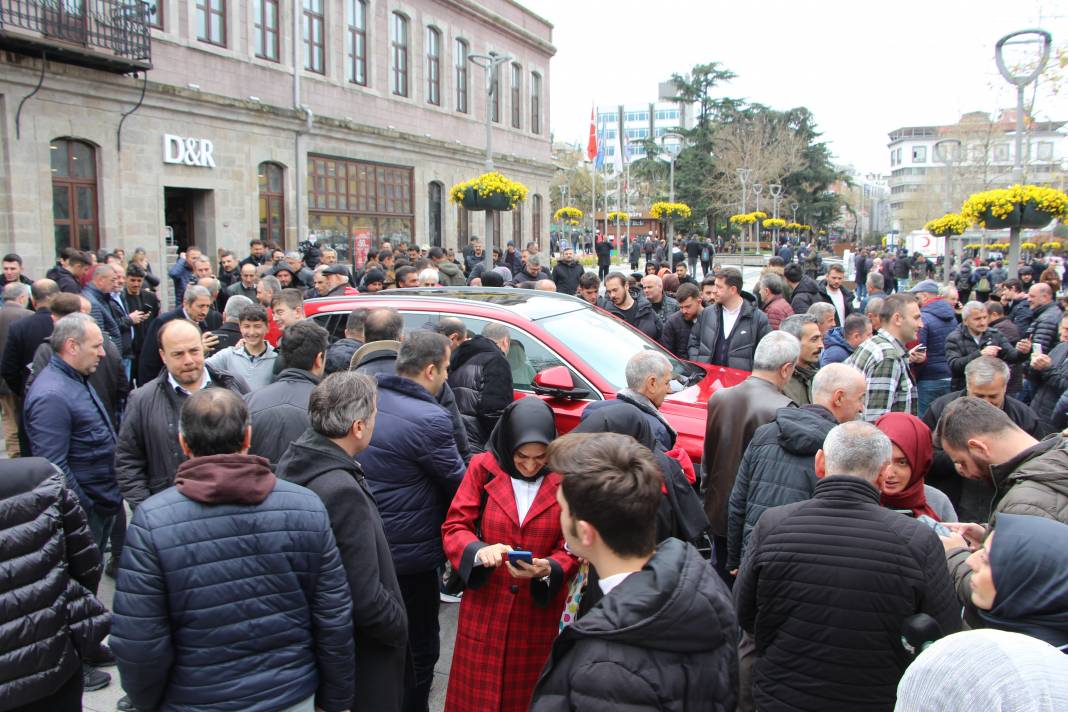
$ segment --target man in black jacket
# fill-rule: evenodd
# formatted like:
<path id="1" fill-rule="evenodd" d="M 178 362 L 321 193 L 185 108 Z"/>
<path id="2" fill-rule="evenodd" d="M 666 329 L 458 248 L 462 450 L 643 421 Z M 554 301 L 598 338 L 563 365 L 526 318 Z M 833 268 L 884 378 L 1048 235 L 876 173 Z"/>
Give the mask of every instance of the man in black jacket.
<path id="1" fill-rule="evenodd" d="M 690 335 L 694 324 L 700 316 L 704 309 L 700 296 L 700 291 L 696 284 L 683 283 L 676 292 L 675 298 L 678 305 L 678 310 L 666 319 L 664 324 L 660 341 L 667 349 L 680 358 L 686 359 L 690 357 L 688 353 Z"/>
<path id="2" fill-rule="evenodd" d="M 603 308 L 609 313 L 621 319 L 653 339 L 658 341 L 661 333 L 660 322 L 650 303 L 642 296 L 633 297 L 628 288 L 626 276 L 619 272 L 611 272 L 604 280 L 606 298 Z"/>
<path id="3" fill-rule="evenodd" d="M 312 490 L 325 504 L 351 590 L 355 647 L 355 692 L 351 707 L 352 712 L 401 712 L 407 652 L 407 615 L 380 513 L 355 456 L 370 445 L 375 425 L 376 384 L 371 376 L 347 371 L 329 376 L 311 391 L 307 415 L 310 426 L 286 451 L 277 465 L 277 476 Z"/>
<path id="4" fill-rule="evenodd" d="M 561 524 L 570 552 L 587 559 L 599 575 L 598 586 L 605 596 L 578 620 L 565 627 L 554 643 L 549 660 L 535 688 L 530 709 L 535 712 L 581 709 L 610 709 L 624 701 L 629 709 L 734 710 L 737 683 L 736 624 L 728 590 L 691 545 L 670 537 L 657 546 L 655 520 L 661 497 L 662 478 L 651 452 L 629 436 L 612 433 L 566 435 L 549 445 L 549 468 L 564 475 L 556 496 L 561 508 Z"/>
<path id="5" fill-rule="evenodd" d="M 55 265 L 47 271 L 46 277 L 56 283 L 60 291 L 76 294 L 80 294 L 82 289 L 81 278 L 90 266 L 90 259 L 86 254 L 74 248 L 68 247 L 61 250 L 59 259 Z"/>
<path id="6" fill-rule="evenodd" d="M 311 392 L 323 376 L 329 334 L 323 327 L 310 320 L 302 320 L 288 327 L 280 346 L 281 356 L 286 365 L 273 383 L 245 395 L 252 424 L 252 438 L 248 453 L 264 457 L 274 465 L 285 452 L 287 447 L 308 428 L 308 402 Z"/>
<path id="7" fill-rule="evenodd" d="M 124 499 L 132 505 L 138 505 L 150 496 L 172 486 L 177 468 L 186 458 L 178 443 L 178 416 L 182 403 L 195 392 L 207 387 L 222 387 L 243 396 L 249 389 L 243 379 L 211 368 L 204 363 L 204 350 L 199 328 L 193 322 L 183 319 L 171 319 L 159 331 L 158 356 L 165 365 L 159 375 L 131 393 L 118 437 L 116 452 L 116 477 Z M 201 289 L 193 286 L 186 291 Z"/>
<path id="8" fill-rule="evenodd" d="M 1022 350 L 1012 345 L 998 330 L 990 328 L 989 315 L 984 305 L 976 301 L 966 303 L 961 312 L 962 323 L 947 336 L 945 344 L 946 359 L 952 375 L 951 390 L 958 391 L 964 388 L 965 368 L 976 359 L 982 356 L 999 358 L 1007 364 L 1015 364 L 1027 359 Z"/>
<path id="9" fill-rule="evenodd" d="M 368 309 L 358 308 L 352 310 L 348 315 L 345 326 L 344 337 L 335 342 L 328 348 L 326 360 L 325 375 L 329 375 L 336 372 L 349 370 L 353 354 L 364 344 L 364 324 L 368 313 Z"/>
<path id="10" fill-rule="evenodd" d="M 1030 326 L 1033 316 L 1028 300 L 1028 293 L 1019 279 L 1010 279 L 1003 282 L 1002 302 L 1005 308 L 1006 315 L 1016 326 L 1021 335 L 1027 332 Z"/>
<path id="11" fill-rule="evenodd" d="M 27 381 L 30 375 L 29 366 L 32 362 L 37 349 L 52 333 L 54 322 L 49 309 L 51 302 L 61 291 L 53 279 L 42 279 L 34 282 L 31 288 L 31 295 L 36 311 L 30 318 L 23 319 L 11 325 L 0 361 L 0 374 L 15 397 L 15 409 L 17 416 L 20 454 L 24 457 L 31 455 L 30 444 L 22 423 L 22 400 L 25 394 Z"/>
<path id="12" fill-rule="evenodd" d="M 584 266 L 575 261 L 573 248 L 567 247 L 563 252 L 557 263 L 553 268 L 551 278 L 556 285 L 557 292 L 569 295 L 576 295 L 579 287 L 579 280 L 585 272 Z"/>
<path id="13" fill-rule="evenodd" d="M 597 257 L 598 269 L 598 277 L 606 282 L 611 268 L 611 258 L 612 246 L 607 237 L 601 237 L 597 242 L 595 246 L 595 252 Z"/>
<path id="14" fill-rule="evenodd" d="M 1018 346 L 1023 353 L 1029 353 L 1037 346 L 1041 346 L 1043 354 L 1050 354 L 1054 347 L 1059 343 L 1058 334 L 1058 327 L 1063 313 L 1059 304 L 1055 302 L 1053 292 L 1049 285 L 1041 282 L 1031 286 L 1028 292 L 1028 300 L 1032 315 L 1031 323 L 1025 334 L 1022 347 Z"/>
<path id="15" fill-rule="evenodd" d="M 481 335 L 475 335 L 459 344 L 452 352 L 448 381 L 456 400 L 456 404 L 463 419 L 469 444 L 473 455 L 484 451 L 491 432 L 505 409 L 514 399 L 512 372 L 506 357 L 511 341 L 508 327 L 498 323 L 491 323 L 485 326 Z"/>
<path id="16" fill-rule="evenodd" d="M 185 289 L 183 303 L 177 309 L 161 314 L 151 322 L 146 333 L 139 360 L 138 383 L 147 384 L 160 375 L 164 365 L 160 353 L 158 334 L 164 324 L 176 319 L 184 319 L 196 324 L 202 332 L 209 331 L 205 323 L 213 302 L 210 292 L 205 288 L 198 285 L 190 285 Z M 217 346 L 217 338 L 207 333 L 202 344 L 206 350 Z"/>
<path id="17" fill-rule="evenodd" d="M 830 297 L 822 292 L 815 279 L 803 273 L 801 266 L 795 263 L 785 265 L 783 275 L 791 291 L 790 305 L 795 314 L 805 314 L 814 303 L 822 302 L 831 303 Z"/>
<path id="18" fill-rule="evenodd" d="M 899 643 L 906 619 L 920 612 L 932 616 L 946 636 L 960 629 L 960 613 L 941 542 L 929 526 L 881 506 L 879 488 L 892 455 L 890 440 L 870 423 L 850 422 L 832 428 L 814 462 L 819 481 L 812 499 L 765 511 L 753 531 L 734 590 L 740 626 L 755 638 L 756 656 L 752 692 L 757 709 L 764 711 L 889 710 L 894 707 L 897 683 L 912 658 Z"/>
<path id="19" fill-rule="evenodd" d="M 726 268 L 715 276 L 715 303 L 704 310 L 692 328 L 688 350 L 690 360 L 718 366 L 723 366 L 752 372 L 754 355 L 757 344 L 771 329 L 766 315 L 741 296 L 742 286 L 742 274 L 738 269 Z"/>

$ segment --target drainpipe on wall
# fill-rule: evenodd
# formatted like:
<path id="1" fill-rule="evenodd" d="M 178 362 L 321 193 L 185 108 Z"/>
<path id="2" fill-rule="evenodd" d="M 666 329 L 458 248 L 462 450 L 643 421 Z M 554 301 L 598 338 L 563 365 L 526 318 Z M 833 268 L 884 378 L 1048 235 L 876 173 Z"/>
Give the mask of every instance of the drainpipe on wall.
<path id="1" fill-rule="evenodd" d="M 294 247 L 307 237 L 306 191 L 307 163 L 303 137 L 311 132 L 314 118 L 312 110 L 301 102 L 301 80 L 303 39 L 300 7 L 294 2 L 293 6 L 293 54 L 293 108 L 298 112 L 303 111 L 305 115 L 305 125 L 295 131 L 295 157 L 294 166 L 295 188 L 296 232 L 295 244 L 286 248 Z"/>

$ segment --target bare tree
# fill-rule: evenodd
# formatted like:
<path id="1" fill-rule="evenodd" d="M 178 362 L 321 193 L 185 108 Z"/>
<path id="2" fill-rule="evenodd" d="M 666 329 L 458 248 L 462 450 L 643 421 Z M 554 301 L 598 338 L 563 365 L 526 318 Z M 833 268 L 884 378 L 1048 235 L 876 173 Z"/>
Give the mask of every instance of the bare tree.
<path id="1" fill-rule="evenodd" d="M 741 206 L 742 188 L 737 175 L 738 169 L 749 169 L 751 183 L 776 183 L 804 167 L 805 142 L 796 132 L 781 122 L 762 116 L 740 118 L 716 129 L 713 138 L 713 153 L 717 172 L 705 186 L 706 194 L 715 202 L 723 206 Z M 755 203 L 749 202 L 746 208 L 753 208 Z"/>

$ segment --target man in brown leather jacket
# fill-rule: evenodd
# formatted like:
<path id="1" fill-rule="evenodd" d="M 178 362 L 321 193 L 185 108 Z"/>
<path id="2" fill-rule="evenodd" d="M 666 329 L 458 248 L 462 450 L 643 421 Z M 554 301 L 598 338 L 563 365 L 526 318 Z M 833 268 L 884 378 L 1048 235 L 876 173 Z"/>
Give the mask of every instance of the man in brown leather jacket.
<path id="1" fill-rule="evenodd" d="M 727 551 L 727 504 L 743 454 L 757 428 L 773 420 L 778 409 L 792 405 L 791 399 L 782 393 L 783 386 L 790 380 L 795 363 L 800 353 L 800 343 L 793 335 L 780 331 L 773 331 L 762 338 L 755 349 L 752 375 L 739 385 L 717 391 L 709 398 L 707 425 L 703 457 L 705 509 L 710 521 L 715 553 L 714 562 L 717 571 L 729 585 L 733 582 L 726 569 Z"/>

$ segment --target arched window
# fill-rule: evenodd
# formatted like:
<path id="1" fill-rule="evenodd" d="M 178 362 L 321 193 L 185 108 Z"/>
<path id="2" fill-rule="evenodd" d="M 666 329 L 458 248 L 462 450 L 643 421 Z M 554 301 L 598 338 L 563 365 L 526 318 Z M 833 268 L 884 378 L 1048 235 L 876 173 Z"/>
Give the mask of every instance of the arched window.
<path id="1" fill-rule="evenodd" d="M 430 182 L 428 188 L 429 243 L 432 246 L 443 247 L 442 227 L 443 223 L 443 185 L 439 182 Z"/>
<path id="2" fill-rule="evenodd" d="M 391 18 L 391 92 L 396 95 L 407 97 L 409 93 L 408 88 L 408 67 L 409 35 L 408 18 L 399 12 L 393 12 Z"/>
<path id="3" fill-rule="evenodd" d="M 285 244 L 284 187 L 284 168 L 278 164 L 270 162 L 263 162 L 258 166 L 260 239 L 279 245 Z"/>
<path id="4" fill-rule="evenodd" d="M 542 197 L 538 194 L 534 194 L 531 199 L 532 213 L 532 228 L 531 241 L 535 242 L 540 247 L 542 236 Z"/>
<path id="5" fill-rule="evenodd" d="M 427 87 L 426 102 L 435 105 L 441 105 L 440 92 L 441 78 L 440 74 L 441 58 L 441 34 L 439 30 L 433 27 L 428 27 L 426 37 L 427 69 Z"/>
<path id="6" fill-rule="evenodd" d="M 468 113 L 468 65 L 469 45 L 465 40 L 458 38 L 455 41 L 454 57 L 456 94 L 456 110 L 461 113 Z"/>
<path id="7" fill-rule="evenodd" d="M 53 202 L 54 240 L 57 253 L 64 247 L 73 247 L 86 251 L 95 251 L 99 245 L 98 198 L 94 147 L 86 143 L 70 139 L 56 139 L 50 143 Z"/>

